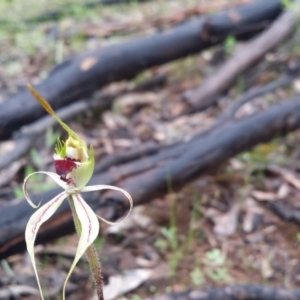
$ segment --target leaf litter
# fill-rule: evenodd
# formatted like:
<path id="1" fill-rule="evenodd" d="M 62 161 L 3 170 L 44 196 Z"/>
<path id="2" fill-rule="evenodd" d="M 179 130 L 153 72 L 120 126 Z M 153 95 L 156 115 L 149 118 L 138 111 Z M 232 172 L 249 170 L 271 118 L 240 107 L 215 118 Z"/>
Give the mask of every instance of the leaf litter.
<path id="1" fill-rule="evenodd" d="M 178 292 L 191 288 L 207 288 L 237 283 L 267 284 L 277 286 L 298 287 L 300 279 L 300 263 L 299 258 L 300 232 L 297 224 L 288 222 L 278 213 L 279 209 L 286 212 L 285 217 L 296 219 L 295 211 L 299 211 L 300 180 L 299 147 L 300 134 L 296 131 L 285 138 L 279 138 L 272 142 L 241 154 L 208 175 L 202 177 L 179 191 L 156 199 L 150 203 L 136 208 L 126 221 L 112 227 L 104 227 L 96 245 L 102 257 L 106 299 L 140 299 L 172 291 Z M 186 109 L 179 96 L 185 89 L 196 84 L 194 72 L 200 77 L 212 68 L 207 53 L 155 68 L 142 74 L 130 82 L 114 83 L 104 89 L 108 94 L 125 87 L 129 91 L 115 100 L 113 106 L 107 109 L 100 115 L 100 111 L 86 112 L 77 118 L 72 125 L 92 142 L 99 159 L 106 155 L 120 153 L 148 142 L 163 145 L 189 139 L 198 132 L 210 128 L 217 116 L 230 105 L 230 100 L 241 93 L 239 86 L 234 86 L 229 92 L 229 97 L 224 97 L 219 105 L 189 116 L 182 116 L 173 120 L 169 119 Z M 122 39 L 118 34 L 133 34 L 137 37 L 181 21 L 180 10 L 184 16 L 188 13 L 180 1 L 176 1 L 177 17 L 169 19 L 164 15 L 160 19 L 153 13 L 146 13 L 149 3 L 141 4 L 144 10 L 133 18 L 119 20 L 119 14 L 112 14 L 111 21 L 91 24 L 85 20 L 79 22 L 39 24 L 42 38 L 53 39 L 51 32 L 59 25 L 60 34 L 56 38 L 54 45 L 44 50 L 41 45 L 35 46 L 35 55 L 14 45 L 17 64 L 13 64 L 13 57 L 9 57 L 6 64 L 0 68 L 0 77 L 6 79 L 1 84 L 1 94 L 14 91 L 27 83 L 24 78 L 30 78 L 34 83 L 45 76 L 41 70 L 47 70 L 58 58 L 59 41 L 63 41 L 62 57 L 66 57 L 82 49 L 76 37 L 77 31 L 86 35 L 84 43 L 89 47 Z M 74 256 L 76 245 L 76 237 L 71 235 L 48 244 L 35 247 L 45 285 L 50 287 L 48 293 L 50 299 L 59 299 L 61 284 Z M 2 261 L 0 268 L 0 298 L 38 299 L 34 277 L 26 254 L 12 256 Z M 94 299 L 92 283 L 86 262 L 81 260 L 68 287 L 68 299 Z M 8 169 L 9 180 L 1 180 L 0 206 L 16 198 L 16 187 L 21 183 L 26 168 L 23 158 Z M 291 91 L 283 90 L 267 100 L 263 96 L 249 103 L 239 112 L 240 116 L 265 109 L 267 105 L 283 100 Z M 129 90 L 148 81 L 157 74 L 166 76 L 167 81 L 164 85 L 138 92 Z M 32 146 L 48 160 L 46 168 L 51 169 L 51 147 L 45 148 L 44 143 L 38 141 Z M 244 75 L 245 81 L 256 72 L 262 77 L 269 74 L 260 70 L 274 65 L 267 59 Z M 282 56 L 280 51 L 288 53 L 292 46 L 288 44 L 273 56 Z M 27 166 L 35 167 L 33 157 L 27 157 Z M 211 48 L 208 52 L 212 58 L 218 49 Z M 0 149 L 9 149 L 9 143 L 1 143 Z M 275 70 L 271 74 L 273 78 L 280 76 L 280 72 Z M 67 38 L 67 28 L 75 30 Z M 199 74 L 198 66 L 204 67 L 203 74 Z M 103 36 L 111 38 L 107 41 L 102 40 Z M 95 36 L 102 37 L 95 42 Z"/>

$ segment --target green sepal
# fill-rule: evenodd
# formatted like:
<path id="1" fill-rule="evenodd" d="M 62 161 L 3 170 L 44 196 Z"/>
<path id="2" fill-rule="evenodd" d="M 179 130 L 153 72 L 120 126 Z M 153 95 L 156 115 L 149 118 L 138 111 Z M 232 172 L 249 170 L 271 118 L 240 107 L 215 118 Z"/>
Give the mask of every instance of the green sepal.
<path id="1" fill-rule="evenodd" d="M 82 188 L 89 182 L 92 176 L 94 169 L 95 164 L 94 151 L 92 145 L 88 151 L 88 156 L 90 158 L 86 161 L 80 164 L 70 172 L 68 173 L 67 178 L 70 178 L 75 185 L 75 188 L 80 190 Z"/>
<path id="2" fill-rule="evenodd" d="M 65 158 L 67 155 L 67 147 L 65 141 L 63 141 L 58 138 L 57 141 L 57 142 L 55 146 L 55 150 L 56 154 L 62 158 Z"/>

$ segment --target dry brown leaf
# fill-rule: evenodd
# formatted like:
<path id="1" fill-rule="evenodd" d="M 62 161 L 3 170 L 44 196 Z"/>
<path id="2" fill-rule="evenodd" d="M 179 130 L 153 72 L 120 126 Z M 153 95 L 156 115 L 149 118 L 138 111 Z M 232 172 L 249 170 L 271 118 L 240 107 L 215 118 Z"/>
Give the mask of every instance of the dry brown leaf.
<path id="1" fill-rule="evenodd" d="M 143 93 L 132 93 L 119 97 L 115 102 L 115 106 L 119 108 L 124 115 L 130 115 L 135 112 L 137 108 L 139 108 L 143 106 L 149 106 L 147 105 L 156 106 L 158 102 L 159 103 L 160 99 L 157 93 L 147 92 Z"/>
<path id="2" fill-rule="evenodd" d="M 290 187 L 285 183 L 283 183 L 279 188 L 277 193 L 277 197 L 280 199 L 283 199 L 287 197 L 290 192 Z"/>
<path id="3" fill-rule="evenodd" d="M 148 279 L 149 279 L 153 271 L 146 269 L 136 269 L 132 270 L 125 270 L 122 274 L 111 276 L 109 279 L 109 284 L 104 286 L 103 291 L 105 300 L 110 300 L 117 299 L 121 295 L 133 290 Z M 90 300 L 94 300 L 98 299 L 96 295 Z"/>
<path id="4" fill-rule="evenodd" d="M 230 210 L 230 211 L 220 216 L 214 218 L 213 220 L 215 224 L 214 228 L 214 232 L 220 237 L 225 237 L 233 235 L 236 231 L 238 223 L 238 217 L 240 209 L 238 205 L 234 205 Z"/>
<path id="5" fill-rule="evenodd" d="M 257 218 L 260 217 L 258 216 L 264 212 L 252 198 L 247 198 L 245 202 L 244 208 L 245 214 L 243 221 L 243 230 L 248 233 L 254 230 L 257 224 Z"/>
<path id="6" fill-rule="evenodd" d="M 274 193 L 270 192 L 266 192 L 257 190 L 253 190 L 251 193 L 252 196 L 256 199 L 260 201 L 274 201 L 278 199 L 278 195 Z"/>
<path id="7" fill-rule="evenodd" d="M 286 180 L 289 183 L 295 187 L 300 190 L 300 180 L 297 176 L 297 175 L 290 171 L 286 169 L 273 165 L 275 166 L 270 166 L 267 168 L 271 171 L 281 175 L 285 181 Z"/>

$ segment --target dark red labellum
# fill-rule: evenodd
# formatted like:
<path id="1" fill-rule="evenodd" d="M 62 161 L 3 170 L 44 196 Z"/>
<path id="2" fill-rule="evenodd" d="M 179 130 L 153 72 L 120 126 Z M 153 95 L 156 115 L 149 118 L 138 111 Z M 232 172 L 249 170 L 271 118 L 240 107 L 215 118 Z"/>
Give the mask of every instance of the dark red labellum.
<path id="1" fill-rule="evenodd" d="M 55 159 L 54 162 L 56 172 L 60 177 L 60 179 L 68 183 L 69 184 L 71 180 L 66 178 L 67 174 L 71 172 L 73 169 L 77 167 L 76 161 L 79 161 L 74 159 L 67 157 L 63 159 Z"/>

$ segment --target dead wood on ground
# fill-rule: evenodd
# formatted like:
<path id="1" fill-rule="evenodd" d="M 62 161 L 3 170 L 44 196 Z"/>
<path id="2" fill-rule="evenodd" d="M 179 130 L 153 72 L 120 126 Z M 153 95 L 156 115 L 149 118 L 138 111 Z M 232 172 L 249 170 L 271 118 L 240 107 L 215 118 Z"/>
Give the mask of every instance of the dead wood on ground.
<path id="1" fill-rule="evenodd" d="M 271 21 L 277 17 L 281 10 L 281 0 L 270 1 L 266 0 L 257 0 L 252 3 L 241 6 L 212 15 L 199 17 L 171 29 L 146 38 L 142 38 L 120 44 L 109 46 L 79 55 L 63 62 L 50 72 L 49 77 L 37 86 L 38 91 L 43 95 L 56 110 L 75 101 L 89 96 L 101 87 L 111 82 L 131 78 L 145 69 L 196 53 L 222 41 L 229 35 L 233 35 L 239 38 L 245 38 L 251 36 L 265 28 Z M 25 88 L 24 90 L 13 96 L 0 105 L 0 138 L 6 138 L 22 126 L 36 120 L 45 114 L 44 110 Z"/>
<path id="2" fill-rule="evenodd" d="M 155 88 L 159 86 L 163 86 L 166 82 L 166 77 L 162 75 L 159 75 L 142 82 L 133 88 L 126 88 L 113 93 L 101 93 L 91 100 L 84 99 L 80 100 L 58 110 L 57 115 L 64 120 L 68 120 L 85 111 L 94 110 L 103 110 L 110 107 L 114 99 L 121 95 L 131 92 L 135 92 L 144 91 Z M 9 167 L 11 163 L 25 156 L 33 146 L 35 139 L 45 133 L 48 128 L 57 125 L 56 121 L 51 115 L 46 115 L 27 126 L 23 126 L 19 131 L 14 134 L 14 138 L 12 140 L 13 144 L 13 148 L 0 156 L 0 170 Z"/>
<path id="3" fill-rule="evenodd" d="M 184 292 L 178 293 L 173 293 L 156 297 L 150 298 L 145 299 L 147 300 L 272 300 L 277 300 L 300 299 L 300 289 L 293 289 L 270 287 L 254 285 L 234 285 L 218 288 L 213 288 L 209 290 L 192 290 Z"/>
<path id="4" fill-rule="evenodd" d="M 296 63 L 288 69 L 288 71 L 286 75 L 282 77 L 275 81 L 270 82 L 264 85 L 256 86 L 252 88 L 243 95 L 236 101 L 226 110 L 222 114 L 216 122 L 220 124 L 235 118 L 235 115 L 242 106 L 254 99 L 265 94 L 273 92 L 281 88 L 284 88 L 291 85 L 300 74 L 300 63 Z"/>
<path id="5" fill-rule="evenodd" d="M 134 205 L 138 205 L 152 200 L 156 197 L 166 194 L 171 183 L 173 189 L 178 189 L 202 175 L 215 169 L 231 157 L 260 143 L 269 141 L 276 136 L 285 134 L 300 127 L 300 96 L 275 106 L 265 111 L 231 123 L 215 129 L 209 134 L 204 136 L 199 135 L 188 142 L 176 145 L 139 159 L 135 157 L 129 158 L 125 164 L 116 165 L 97 174 L 92 179 L 91 184 L 113 184 L 125 189 L 131 194 L 134 200 Z M 0 259 L 25 250 L 24 229 L 29 218 L 34 211 L 23 199 L 20 203 L 3 207 L 0 213 L 0 225 L 2 232 L 0 239 Z M 92 208 L 107 219 L 115 219 L 121 217 L 128 208 L 128 204 L 120 194 L 113 192 L 92 192 L 83 195 Z M 38 236 L 37 243 L 43 243 L 67 234 L 74 232 L 71 213 L 66 200 L 58 211 L 41 229 Z M 60 191 L 57 189 L 32 197 L 36 204 L 42 199 L 44 203 L 55 196 Z"/>
<path id="6" fill-rule="evenodd" d="M 216 102 L 216 97 L 228 89 L 241 73 L 245 71 L 263 58 L 264 58 L 265 54 L 274 49 L 295 31 L 298 20 L 298 18 L 294 10 L 289 10 L 282 13 L 280 17 L 268 28 L 263 32 L 245 44 L 237 48 L 234 54 L 219 68 L 211 75 L 198 87 L 194 89 L 186 91 L 183 95 L 185 99 L 191 107 L 186 110 L 183 114 L 204 109 Z"/>

